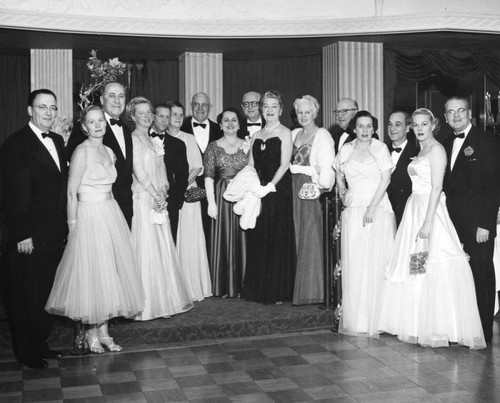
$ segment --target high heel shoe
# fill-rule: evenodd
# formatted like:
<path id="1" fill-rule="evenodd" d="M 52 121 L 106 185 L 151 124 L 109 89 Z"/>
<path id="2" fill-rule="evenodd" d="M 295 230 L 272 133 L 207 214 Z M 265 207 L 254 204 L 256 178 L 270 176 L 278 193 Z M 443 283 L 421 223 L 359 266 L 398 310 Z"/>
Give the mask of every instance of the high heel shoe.
<path id="1" fill-rule="evenodd" d="M 114 343 L 114 341 L 112 337 L 108 336 L 109 337 L 101 337 L 98 339 L 101 345 L 105 346 L 110 352 L 119 352 L 123 350 L 123 348 L 119 345 Z"/>
<path id="2" fill-rule="evenodd" d="M 86 332 L 85 340 L 91 352 L 95 353 L 100 354 L 104 353 L 104 350 L 100 342 L 98 337 L 93 335 L 88 332 Z"/>

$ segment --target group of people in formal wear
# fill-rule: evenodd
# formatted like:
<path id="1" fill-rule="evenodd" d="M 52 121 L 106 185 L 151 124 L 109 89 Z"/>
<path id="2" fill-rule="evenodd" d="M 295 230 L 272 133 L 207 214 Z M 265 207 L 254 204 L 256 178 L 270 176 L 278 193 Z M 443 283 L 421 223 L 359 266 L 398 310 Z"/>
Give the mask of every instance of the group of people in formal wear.
<path id="1" fill-rule="evenodd" d="M 498 181 L 498 140 L 472 127 L 468 100 L 458 97 L 450 98 L 445 107 L 445 119 L 458 136 L 442 146 L 433 135 L 440 124 L 429 109 L 419 108 L 411 115 L 394 111 L 387 122 L 391 147 L 376 138 L 378 120 L 351 99 L 340 99 L 335 112 L 340 130 L 332 134 L 315 123 L 320 107 L 318 99 L 306 94 L 293 102 L 299 127 L 292 131 L 280 122 L 284 107 L 279 91 L 244 93 L 240 108 L 226 107 L 213 123 L 209 118 L 210 96 L 197 92 L 191 99 L 192 116 L 186 118 L 184 107 L 178 100 L 154 105 L 145 97 L 135 97 L 127 103 L 124 86 L 116 81 L 105 84 L 98 105 L 85 108 L 66 146 L 61 137 L 50 131 L 57 113 L 57 96 L 47 88 L 31 92 L 28 101 L 29 124 L 6 140 L 0 149 L 2 205 L 10 238 L 9 278 L 11 283 L 9 300 L 14 350 L 19 360 L 32 369 L 47 367 L 46 359 L 60 356 L 47 345 L 52 314 L 65 316 L 86 326 L 86 342 L 93 353 L 123 350 L 109 334 L 108 321 L 116 316 L 141 321 L 168 317 L 188 311 L 205 297 L 242 298 L 268 304 L 290 302 L 296 306 L 324 302 L 323 227 L 319 194 L 332 190 L 335 182 L 344 206 L 341 223 L 343 299 L 340 332 L 376 336 L 382 332 L 396 334 L 401 340 L 435 347 L 454 342 L 482 349 L 491 338 L 495 292 L 493 249 L 500 196 Z"/>

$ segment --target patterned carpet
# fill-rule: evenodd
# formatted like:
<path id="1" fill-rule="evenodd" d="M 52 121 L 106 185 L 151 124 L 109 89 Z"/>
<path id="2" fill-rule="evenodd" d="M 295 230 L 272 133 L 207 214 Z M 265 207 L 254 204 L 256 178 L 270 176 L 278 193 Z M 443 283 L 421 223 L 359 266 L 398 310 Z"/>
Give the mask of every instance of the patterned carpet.
<path id="1" fill-rule="evenodd" d="M 238 299 L 209 298 L 195 304 L 194 308 L 189 312 L 165 319 L 159 319 L 143 322 L 136 322 L 123 319 L 109 332 L 123 345 L 139 345 L 208 339 L 219 339 L 231 337 L 243 337 L 273 334 L 318 329 L 333 329 L 334 322 L 333 311 L 320 309 L 318 305 L 308 306 L 293 306 L 289 304 L 273 305 L 265 305 Z M 56 348 L 71 348 L 73 339 L 73 327 L 72 322 L 63 318 L 57 318 L 49 344 Z M 0 321 L 0 348 L 10 348 L 10 334 L 6 321 Z"/>

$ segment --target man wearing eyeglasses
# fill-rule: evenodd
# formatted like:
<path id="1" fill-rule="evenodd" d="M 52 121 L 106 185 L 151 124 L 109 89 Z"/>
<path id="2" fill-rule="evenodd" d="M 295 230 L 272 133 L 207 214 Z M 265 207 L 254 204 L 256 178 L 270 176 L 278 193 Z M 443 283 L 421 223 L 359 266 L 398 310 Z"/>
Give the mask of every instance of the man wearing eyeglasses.
<path id="1" fill-rule="evenodd" d="M 258 131 L 262 129 L 265 125 L 265 121 L 262 116 L 260 112 L 260 102 L 261 96 L 259 92 L 251 91 L 244 94 L 242 99 L 241 106 L 246 119 L 241 126 L 241 128 L 237 135 L 241 138 L 245 138 L 247 135 L 251 138 Z"/>
<path id="2" fill-rule="evenodd" d="M 210 142 L 220 139 L 222 136 L 222 132 L 218 124 L 209 119 L 208 116 L 212 106 L 208 95 L 202 92 L 201 92 L 194 95 L 191 102 L 192 116 L 186 118 L 181 127 L 181 131 L 193 134 L 196 140 L 202 154 L 204 153 L 206 148 Z"/>
<path id="3" fill-rule="evenodd" d="M 13 349 L 19 361 L 29 368 L 40 369 L 48 366 L 46 359 L 60 358 L 60 353 L 49 349 L 47 342 L 52 326 L 52 316 L 45 312 L 44 308 L 52 287 L 57 267 L 62 255 L 67 231 L 66 214 L 66 197 L 68 170 L 64 152 L 64 143 L 62 137 L 50 131 L 57 114 L 57 99 L 54 93 L 47 89 L 39 89 L 29 94 L 27 111 L 30 118 L 26 126 L 9 137 L 0 149 L 0 166 L 3 200 L 2 206 L 10 239 L 9 250 L 9 298 L 8 311 L 13 337 Z"/>
<path id="4" fill-rule="evenodd" d="M 444 188 L 448 211 L 465 251 L 471 257 L 469 261 L 474 279 L 478 306 L 485 338 L 487 342 L 492 340 L 495 297 L 495 276 L 493 258 L 497 215 L 500 197 L 500 146 L 497 139 L 471 125 L 471 112 L 468 100 L 461 97 L 452 97 L 445 103 L 445 115 L 446 121 L 454 131 L 454 135 L 444 143 L 448 159 L 444 181 Z"/>
<path id="5" fill-rule="evenodd" d="M 344 143 L 349 142 L 355 139 L 356 137 L 349 127 L 349 123 L 359 109 L 357 102 L 352 99 L 348 98 L 343 98 L 338 101 L 337 106 L 335 111 L 334 111 L 339 129 L 333 131 L 332 136 L 334 140 L 335 144 L 335 153 L 337 156 L 338 150 L 342 147 Z"/>
<path id="6" fill-rule="evenodd" d="M 167 202 L 167 206 L 173 239 L 176 241 L 177 230 L 178 226 L 179 212 L 184 202 L 184 194 L 187 188 L 189 171 L 185 142 L 170 135 L 167 130 L 171 114 L 171 109 L 167 104 L 161 103 L 154 106 L 154 120 L 149 134 L 151 138 L 159 138 L 163 143 L 165 152 L 164 159 L 169 185 Z"/>

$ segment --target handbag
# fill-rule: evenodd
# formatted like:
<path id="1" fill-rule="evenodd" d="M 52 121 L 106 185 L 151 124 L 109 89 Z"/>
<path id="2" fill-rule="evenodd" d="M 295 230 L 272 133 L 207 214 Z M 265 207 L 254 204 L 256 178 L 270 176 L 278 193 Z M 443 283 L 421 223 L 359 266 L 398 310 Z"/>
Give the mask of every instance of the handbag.
<path id="1" fill-rule="evenodd" d="M 304 183 L 301 187 L 298 193 L 299 198 L 305 200 L 314 200 L 319 198 L 320 194 L 320 190 L 317 184 L 313 182 L 309 182 L 311 183 Z"/>
<path id="2" fill-rule="evenodd" d="M 197 202 L 201 200 L 206 197 L 206 190 L 203 188 L 196 186 L 187 189 L 184 195 L 184 200 L 189 203 L 192 203 Z"/>
<path id="3" fill-rule="evenodd" d="M 428 257 L 428 247 L 425 242 L 417 242 L 416 249 L 420 248 L 421 251 L 410 254 L 409 269 L 410 267 L 410 275 L 425 274 L 426 272 L 426 265 Z M 421 245 L 419 248 L 419 244 Z M 424 245 L 421 244 L 424 243 Z"/>

